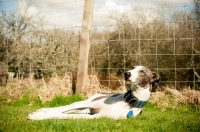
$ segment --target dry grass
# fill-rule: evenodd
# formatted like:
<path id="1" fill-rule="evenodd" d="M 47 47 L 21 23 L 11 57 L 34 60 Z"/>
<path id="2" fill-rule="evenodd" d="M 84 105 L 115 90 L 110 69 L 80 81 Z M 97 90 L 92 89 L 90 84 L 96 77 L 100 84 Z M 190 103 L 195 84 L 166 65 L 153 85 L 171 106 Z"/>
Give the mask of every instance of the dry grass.
<path id="1" fill-rule="evenodd" d="M 60 77 L 55 74 L 49 81 L 45 81 L 44 79 L 36 80 L 33 79 L 33 77 L 27 78 L 29 79 L 20 80 L 15 83 L 9 83 L 5 86 L 0 87 L 0 97 L 1 101 L 0 103 L 12 103 L 16 101 L 17 99 L 21 98 L 25 95 L 29 95 L 29 99 L 30 105 L 34 103 L 35 100 L 39 98 L 43 103 L 48 101 L 52 101 L 56 96 L 61 95 L 67 96 L 68 95 L 72 95 L 72 75 L 71 73 L 67 73 L 62 77 Z M 192 90 L 188 88 L 186 88 L 181 91 L 176 90 L 172 87 L 168 86 L 165 86 L 163 91 L 158 91 L 152 94 L 150 101 L 150 102 L 154 103 L 158 108 L 159 106 L 163 112 L 167 109 L 165 108 L 179 109 L 181 104 L 182 105 L 186 105 L 192 104 L 198 107 L 200 107 L 200 91 Z M 111 90 L 108 88 L 100 84 L 99 80 L 97 76 L 98 75 L 89 75 L 87 80 L 86 87 L 83 91 L 83 95 L 86 99 L 87 98 L 94 94 L 103 92 L 105 93 L 114 92 L 118 92 L 122 93 L 126 91 L 125 86 L 125 82 L 119 80 L 119 82 L 122 86 L 116 91 Z"/>
<path id="2" fill-rule="evenodd" d="M 35 99 L 39 98 L 42 102 L 43 103 L 48 101 L 52 101 L 56 96 L 61 95 L 67 96 L 68 95 L 72 95 L 72 75 L 71 73 L 67 73 L 62 77 L 57 76 L 59 75 L 53 74 L 55 75 L 48 80 L 50 81 L 45 81 L 43 78 L 39 80 L 34 80 L 32 75 L 30 78 L 19 80 L 14 83 L 9 83 L 5 86 L 3 87 L 2 85 L 0 93 L 0 98 L 3 98 L 3 101 L 0 103 L 14 103 L 17 99 L 21 98 L 25 95 L 28 95 L 30 104 L 31 105 L 33 104 Z M 102 85 L 100 83 L 96 75 L 89 75 L 87 80 L 86 87 L 83 91 L 83 96 L 87 98 L 96 93 L 105 92 L 109 92 L 110 90 Z"/>
<path id="3" fill-rule="evenodd" d="M 7 86 L 1 87 L 0 93 L 0 97 L 3 98 L 7 99 L 2 101 L 4 104 L 4 102 L 11 103 L 15 102 L 17 99 L 21 98 L 26 94 L 28 94 L 30 98 L 30 101 L 35 96 L 38 90 L 37 87 L 38 84 L 39 86 L 39 82 L 36 86 L 35 80 L 34 82 L 33 77 L 30 77 L 30 78 L 22 80 L 19 80 L 15 82 L 11 82 L 6 85 Z"/>
<path id="4" fill-rule="evenodd" d="M 97 76 L 98 75 L 89 75 L 87 80 L 85 89 L 83 89 L 83 95 L 87 98 L 97 93 L 106 92 L 110 92 L 110 90 L 106 87 L 100 84 L 99 80 Z"/>
<path id="5" fill-rule="evenodd" d="M 41 88 L 39 90 L 38 95 L 40 99 L 43 103 L 49 101 L 53 100 L 53 98 L 59 95 L 65 95 L 63 96 L 71 95 L 72 93 L 72 75 L 73 74 L 70 73 L 66 74 L 62 77 L 57 76 L 57 75 L 56 73 L 53 77 L 49 78 L 51 79 L 47 82 L 46 83 L 42 77 L 43 84 Z"/>
<path id="6" fill-rule="evenodd" d="M 38 98 L 39 97 L 42 102 L 51 101 L 55 96 L 60 95 L 68 95 L 72 94 L 71 84 L 72 80 L 71 81 L 72 77 L 71 74 L 65 74 L 63 78 L 59 77 L 56 75 L 49 80 L 48 82 L 44 81 L 44 79 L 36 80 L 33 79 L 33 75 L 29 78 L 21 80 L 19 80 L 14 83 L 9 83 L 4 87 L 1 88 L 0 95 L 1 98 L 5 98 L 7 99 L 3 101 L 3 103 L 6 102 L 11 103 L 16 101 L 16 99 L 21 98 L 25 95 L 28 95 L 30 104 L 34 103 L 34 100 Z"/>
<path id="7" fill-rule="evenodd" d="M 189 106 L 187 105 L 192 104 L 198 107 L 200 107 L 200 91 L 194 90 L 192 90 L 188 88 L 186 88 L 181 91 L 179 91 L 173 88 L 174 87 L 165 86 L 163 91 L 157 91 L 156 93 L 152 93 L 152 95 L 150 101 L 151 102 L 155 104 L 156 104 L 157 107 L 161 108 L 162 111 L 165 111 L 167 107 L 168 108 L 177 109 L 181 108 L 178 106 L 186 105 L 184 106 Z"/>

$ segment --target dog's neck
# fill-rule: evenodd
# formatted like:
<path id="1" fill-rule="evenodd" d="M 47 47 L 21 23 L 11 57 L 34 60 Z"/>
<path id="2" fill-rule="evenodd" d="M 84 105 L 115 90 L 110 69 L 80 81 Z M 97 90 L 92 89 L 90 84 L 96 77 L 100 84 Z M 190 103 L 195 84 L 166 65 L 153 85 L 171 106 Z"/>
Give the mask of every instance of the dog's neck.
<path id="1" fill-rule="evenodd" d="M 150 98 L 150 90 L 151 84 L 149 84 L 144 87 L 140 87 L 140 86 L 136 84 L 132 84 L 131 87 L 133 91 L 133 95 L 135 96 L 140 100 L 146 101 L 147 100 Z"/>

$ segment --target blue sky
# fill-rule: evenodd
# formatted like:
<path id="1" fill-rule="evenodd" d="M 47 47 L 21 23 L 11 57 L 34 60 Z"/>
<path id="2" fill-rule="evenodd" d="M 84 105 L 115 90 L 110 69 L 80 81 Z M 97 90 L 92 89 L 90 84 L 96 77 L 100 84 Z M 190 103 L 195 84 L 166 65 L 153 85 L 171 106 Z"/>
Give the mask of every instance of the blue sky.
<path id="1" fill-rule="evenodd" d="M 39 16 L 39 15 L 46 19 L 46 27 L 49 28 L 54 27 L 61 28 L 65 28 L 81 26 L 82 22 L 82 16 L 83 10 L 84 0 L 34 0 L 34 1 L 29 7 L 29 13 L 35 15 L 35 16 Z M 148 18 L 152 8 L 157 7 L 164 8 L 172 6 L 183 9 L 188 10 L 193 8 L 192 0 L 94 0 L 94 20 L 93 24 L 96 25 L 101 25 L 108 24 L 108 22 L 107 17 L 113 13 L 113 12 L 118 13 L 131 12 L 131 11 L 134 7 L 138 7 L 142 9 L 144 14 L 145 14 Z M 26 6 L 28 5 L 26 0 L 1 0 L 3 4 L 2 8 L 8 12 L 13 12 L 18 11 L 22 9 Z"/>
<path id="2" fill-rule="evenodd" d="M 0 4 L 2 4 L 0 7 L 1 8 L 5 10 L 12 10 L 17 8 L 18 4 L 18 0 L 2 0 L 0 1 L 1 3 Z"/>

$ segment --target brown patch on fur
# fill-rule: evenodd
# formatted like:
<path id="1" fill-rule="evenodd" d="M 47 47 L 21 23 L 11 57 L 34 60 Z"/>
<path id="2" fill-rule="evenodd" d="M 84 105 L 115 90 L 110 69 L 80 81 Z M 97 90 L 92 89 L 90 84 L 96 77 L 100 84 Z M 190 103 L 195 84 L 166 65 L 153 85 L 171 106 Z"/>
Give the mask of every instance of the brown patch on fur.
<path id="1" fill-rule="evenodd" d="M 137 83 L 139 86 L 147 88 L 147 84 L 151 83 L 150 82 L 152 73 L 148 68 L 144 67 L 138 72 L 138 76 L 139 76 L 137 79 Z"/>
<path id="2" fill-rule="evenodd" d="M 140 76 L 137 78 L 137 82 L 139 86 L 146 88 L 148 88 L 149 86 L 148 84 L 151 84 L 154 86 L 154 85 L 159 83 L 160 79 L 160 75 L 154 72 L 151 72 L 148 68 L 144 67 L 139 71 L 138 75 Z M 150 92 L 152 90 L 152 86 L 150 85 Z"/>

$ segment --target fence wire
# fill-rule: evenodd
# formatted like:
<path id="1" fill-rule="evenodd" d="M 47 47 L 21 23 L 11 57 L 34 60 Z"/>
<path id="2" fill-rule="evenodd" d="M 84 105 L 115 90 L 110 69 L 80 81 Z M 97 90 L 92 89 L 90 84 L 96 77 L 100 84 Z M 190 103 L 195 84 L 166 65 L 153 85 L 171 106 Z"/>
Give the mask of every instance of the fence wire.
<path id="1" fill-rule="evenodd" d="M 92 32 L 89 65 L 88 72 L 97 74 L 101 83 L 106 86 L 115 89 L 120 86 L 123 79 L 123 73 L 135 65 L 145 65 L 162 76 L 161 85 L 171 85 L 177 88 L 185 86 L 199 89 L 200 83 L 199 75 L 200 73 L 200 50 L 199 29 L 192 13 L 194 6 L 186 0 L 179 5 L 174 5 L 169 2 L 165 5 L 156 5 L 152 1 L 146 6 L 138 2 L 130 8 L 124 8 L 124 1 L 117 2 L 117 4 L 111 4 L 106 0 L 100 1 L 96 0 L 94 3 L 94 16 Z M 20 24 L 18 19 L 11 19 L 16 22 L 11 31 L 11 27 L 5 21 L 1 21 L 1 37 L 1 61 L 7 64 L 7 72 L 24 73 L 34 73 L 36 77 L 49 76 L 55 72 L 61 74 L 67 72 L 77 73 L 77 69 L 81 26 L 84 0 L 65 1 L 63 0 L 55 2 L 42 4 L 37 1 L 29 6 L 29 9 L 37 9 L 38 17 L 31 18 L 32 22 L 27 22 L 27 26 L 22 35 L 17 26 Z M 15 1 L 3 1 L 5 7 L 2 13 L 6 13 L 9 21 L 12 17 L 11 12 L 16 12 L 27 9 L 26 7 L 7 8 L 7 3 L 16 4 Z"/>

